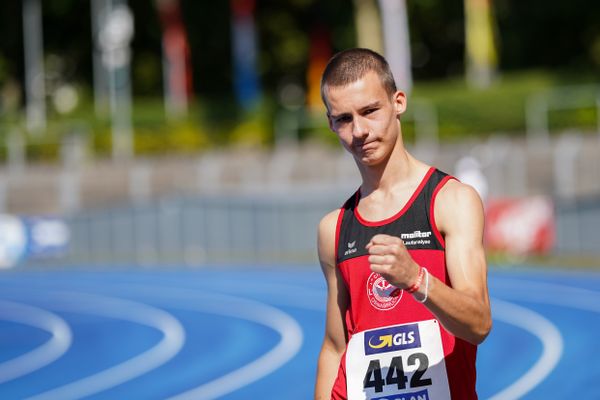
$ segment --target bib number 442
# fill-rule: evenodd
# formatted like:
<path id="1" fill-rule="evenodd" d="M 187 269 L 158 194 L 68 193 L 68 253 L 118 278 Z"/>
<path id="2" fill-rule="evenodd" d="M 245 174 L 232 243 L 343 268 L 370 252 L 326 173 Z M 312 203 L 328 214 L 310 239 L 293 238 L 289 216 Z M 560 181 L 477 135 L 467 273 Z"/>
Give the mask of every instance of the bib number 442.
<path id="1" fill-rule="evenodd" d="M 408 378 L 404 371 L 403 356 L 396 356 L 392 358 L 386 374 L 385 381 L 383 378 L 380 360 L 376 359 L 370 361 L 368 368 L 363 381 L 363 388 L 373 388 L 378 393 L 383 391 L 385 385 L 397 385 L 398 390 L 402 390 L 407 388 Z M 423 377 L 429 366 L 429 361 L 426 354 L 422 353 L 414 353 L 407 357 L 407 365 L 412 366 L 418 363 L 417 368 L 410 379 L 410 383 L 409 387 L 414 388 L 432 385 L 431 379 Z"/>

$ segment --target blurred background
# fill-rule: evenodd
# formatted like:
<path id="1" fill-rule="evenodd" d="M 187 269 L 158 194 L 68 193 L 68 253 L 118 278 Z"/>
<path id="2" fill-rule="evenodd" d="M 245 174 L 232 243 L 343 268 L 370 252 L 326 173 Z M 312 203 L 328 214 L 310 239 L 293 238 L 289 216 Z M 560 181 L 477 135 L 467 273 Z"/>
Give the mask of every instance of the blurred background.
<path id="1" fill-rule="evenodd" d="M 537 260 L 561 257 L 579 265 L 598 265 L 600 238 L 595 231 L 600 219 L 600 4 L 579 0 L 568 2 L 489 0 L 440 1 L 343 0 L 239 0 L 208 2 L 185 0 L 25 0 L 0 3 L 0 263 L 6 267 L 22 264 L 201 265 L 208 263 L 315 263 L 315 230 L 320 216 L 341 204 L 360 183 L 352 159 L 343 153 L 327 123 L 319 95 L 319 79 L 326 61 L 337 51 L 356 46 L 373 48 L 388 57 L 400 88 L 409 94 L 409 107 L 401 122 L 409 152 L 475 186 L 487 203 L 486 241 L 490 257 L 509 262 L 527 257 Z"/>
<path id="2" fill-rule="evenodd" d="M 580 367 L 597 349 L 600 276 L 600 114 L 600 2 L 581 0 L 460 0 L 276 0 L 5 0 L 0 3 L 0 270 L 0 392 L 2 398 L 71 399 L 172 398 L 203 399 L 310 398 L 324 324 L 326 290 L 316 255 L 316 228 L 321 216 L 343 203 L 360 185 L 356 166 L 329 130 L 319 92 L 320 75 L 332 54 L 351 47 L 368 47 L 386 55 L 399 87 L 408 94 L 408 111 L 401 117 L 405 143 L 412 154 L 474 186 L 484 200 L 494 329 L 478 353 L 478 391 L 481 398 L 497 399 L 599 397 L 597 367 Z"/>

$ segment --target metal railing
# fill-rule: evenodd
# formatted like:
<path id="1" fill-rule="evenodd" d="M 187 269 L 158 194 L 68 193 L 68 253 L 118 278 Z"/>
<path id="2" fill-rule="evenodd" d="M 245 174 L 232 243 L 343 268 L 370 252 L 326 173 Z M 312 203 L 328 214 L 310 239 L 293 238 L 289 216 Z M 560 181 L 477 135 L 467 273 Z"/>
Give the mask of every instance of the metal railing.
<path id="1" fill-rule="evenodd" d="M 71 230 L 71 245 L 64 257 L 56 261 L 69 264 L 151 265 L 155 264 L 198 265 L 209 263 L 297 263 L 316 262 L 316 232 L 319 220 L 329 211 L 339 206 L 343 200 L 341 194 L 321 194 L 313 196 L 271 196 L 267 197 L 241 196 L 234 197 L 214 196 L 172 199 L 124 208 L 79 213 L 68 218 L 67 222 Z"/>
<path id="2" fill-rule="evenodd" d="M 162 201 L 120 208 L 81 212 L 67 218 L 71 233 L 71 243 L 66 253 L 61 257 L 42 261 L 64 265 L 107 265 L 120 266 L 185 265 L 194 266 L 237 263 L 250 264 L 317 264 L 316 243 L 317 226 L 321 218 L 328 212 L 340 206 L 350 191 L 322 192 L 311 194 L 252 196 L 209 196 L 166 199 Z M 556 240 L 553 253 L 569 255 L 575 254 L 600 256 L 600 235 L 596 235 L 600 222 L 600 198 L 596 197 L 577 202 L 560 200 L 556 204 Z"/>

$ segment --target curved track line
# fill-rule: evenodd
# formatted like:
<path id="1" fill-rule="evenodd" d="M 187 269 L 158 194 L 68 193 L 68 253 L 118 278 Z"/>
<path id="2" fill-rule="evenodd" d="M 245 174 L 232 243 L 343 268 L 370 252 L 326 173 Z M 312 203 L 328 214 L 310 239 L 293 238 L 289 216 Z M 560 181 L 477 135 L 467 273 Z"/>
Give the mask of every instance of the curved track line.
<path id="1" fill-rule="evenodd" d="M 256 301 L 228 295 L 202 293 L 191 289 L 171 288 L 160 287 L 160 292 L 148 292 L 154 300 L 159 297 L 185 301 L 184 305 L 178 303 L 174 306 L 178 308 L 209 313 L 243 319 L 266 326 L 278 332 L 281 338 L 275 347 L 253 361 L 232 372 L 187 391 L 171 397 L 170 400 L 194 399 L 215 399 L 237 390 L 260 379 L 278 369 L 296 355 L 302 346 L 303 336 L 301 327 L 291 316 L 276 308 Z M 127 285 L 128 293 L 135 289 L 135 285 Z"/>
<path id="2" fill-rule="evenodd" d="M 87 377 L 28 398 L 38 400 L 59 399 L 63 400 L 80 398 L 98 393 L 137 377 L 164 364 L 177 354 L 182 347 L 185 340 L 185 332 L 179 321 L 170 314 L 164 311 L 138 302 L 110 297 L 80 293 L 64 293 L 49 300 L 58 302 L 53 304 L 49 308 L 56 308 L 64 311 L 90 314 L 128 321 L 157 329 L 163 333 L 163 337 L 160 342 L 148 350 L 124 362 Z"/>
<path id="3" fill-rule="evenodd" d="M 28 374 L 49 364 L 62 356 L 69 348 L 72 342 L 72 333 L 67 323 L 57 315 L 45 310 L 35 307 L 15 302 L 0 300 L 0 320 L 4 320 L 18 323 L 34 327 L 50 333 L 52 337 L 41 345 L 30 351 L 0 364 L 0 384 L 4 383 Z"/>
<path id="4" fill-rule="evenodd" d="M 587 310 L 600 313 L 600 292 L 584 289 L 555 284 L 530 281 L 526 283 L 522 280 L 512 279 L 496 278 L 492 287 L 499 287 L 499 289 L 510 288 L 510 291 L 502 293 L 502 297 L 514 298 L 522 301 L 525 300 L 529 301 Z M 496 400 L 517 398 L 531 390 L 542 381 L 545 377 L 540 380 L 539 378 L 539 374 L 544 372 L 541 368 L 535 369 L 540 363 L 543 357 L 548 357 L 552 362 L 552 351 L 547 356 L 542 355 L 535 365 L 522 377 L 511 385 L 498 393 L 491 398 Z M 533 313 L 536 317 L 541 317 L 546 324 L 550 322 L 539 315 L 528 309 L 521 307 L 495 299 L 494 302 L 500 304 L 500 312 L 495 306 L 493 318 L 499 320 L 522 327 L 537 336 L 544 343 L 540 335 L 532 332 L 533 326 L 529 326 L 529 329 L 520 325 L 514 324 L 514 315 L 520 315 L 518 319 L 525 320 L 529 319 L 528 325 L 537 325 L 532 323 L 535 319 L 531 319 Z M 243 307 L 237 310 L 207 310 L 206 306 L 213 306 L 209 304 L 196 304 L 192 305 L 188 304 L 186 308 L 242 318 L 245 316 L 233 315 L 237 311 L 243 310 Z M 215 398 L 213 397 L 200 397 L 202 393 L 192 396 L 192 392 L 198 389 L 207 387 L 215 382 L 220 381 L 225 377 L 221 377 L 217 381 L 213 381 L 175 397 L 176 398 L 187 398 L 188 394 L 192 398 Z M 186 295 L 181 296 L 181 293 L 171 297 L 189 298 L 191 292 L 196 298 L 200 294 L 192 289 L 183 290 L 171 288 L 172 291 L 190 292 Z M 234 299 L 259 304 L 266 307 L 271 307 L 265 304 L 253 301 L 225 295 L 217 295 L 226 299 Z M 229 393 L 258 379 L 267 374 L 264 374 L 246 383 L 239 385 L 235 389 L 227 390 L 219 395 Z M 536 384 L 531 386 L 532 381 L 523 383 L 522 380 L 528 376 L 530 380 L 532 375 L 538 375 L 534 378 L 539 380 Z M 300 304 L 302 303 L 292 304 L 287 304 L 300 308 L 305 308 L 314 309 L 317 307 Z M 152 296 L 156 297 L 162 295 L 159 293 L 148 293 Z M 557 298 L 556 294 L 564 294 L 564 297 Z M 515 394 L 517 389 L 523 392 L 519 395 Z M 206 296 L 214 301 L 214 296 Z M 558 331 L 550 335 L 555 337 Z M 524 390 L 527 386 L 531 387 L 525 392 Z M 519 287 L 523 287 L 522 291 L 518 291 Z M 551 329 L 556 329 L 550 323 Z M 548 349 L 544 346 L 544 353 Z M 250 317 L 245 319 L 253 321 Z M 590 295 L 594 298 L 590 301 Z M 252 363 L 240 369 L 248 367 Z M 562 338 L 561 340 L 561 351 L 562 349 Z M 255 361 L 262 360 L 263 357 Z M 549 296 L 552 292 L 553 297 Z M 281 312 L 280 310 L 274 309 L 276 311 Z M 550 341 L 555 340 L 546 338 Z M 228 381 L 226 385 L 231 384 Z M 504 307 L 508 304 L 508 308 Z M 272 369 L 279 368 L 277 366 Z M 560 332 L 558 336 L 560 339 Z"/>
<path id="5" fill-rule="evenodd" d="M 494 311 L 492 315 L 494 320 L 499 320 L 526 330 L 542 341 L 543 349 L 542 354 L 536 363 L 520 378 L 493 396 L 488 400 L 507 400 L 518 399 L 541 383 L 556 366 L 562 356 L 563 342 L 562 337 L 558 329 L 547 319 L 532 310 L 503 301 L 494 298 Z M 290 306 L 318 311 L 325 311 L 325 307 L 301 301 L 291 301 L 289 297 L 278 298 L 277 303 Z M 287 284 L 288 293 L 301 293 L 302 288 Z M 262 288 L 248 287 L 240 289 L 247 293 L 251 292 L 262 293 Z M 267 289 L 273 294 L 279 290 L 274 286 Z M 600 311 L 600 300 L 595 307 Z M 511 283 L 511 288 L 515 288 L 515 283 Z"/>
<path id="6" fill-rule="evenodd" d="M 489 400 L 506 400 L 519 399 L 534 388 L 546 378 L 555 367 L 561 358 L 563 347 L 563 340 L 561 334 L 554 324 L 539 314 L 529 309 L 507 302 L 496 299 L 492 300 L 493 313 L 492 311 L 493 319 L 502 321 L 521 328 L 529 332 L 540 339 L 543 347 L 542 354 L 535 364 L 524 375 L 507 387 L 489 398 Z"/>

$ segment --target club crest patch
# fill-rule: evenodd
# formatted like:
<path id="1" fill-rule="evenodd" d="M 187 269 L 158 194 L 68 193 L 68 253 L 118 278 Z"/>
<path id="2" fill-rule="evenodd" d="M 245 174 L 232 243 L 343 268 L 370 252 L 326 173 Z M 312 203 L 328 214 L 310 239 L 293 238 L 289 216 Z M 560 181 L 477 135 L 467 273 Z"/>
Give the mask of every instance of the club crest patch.
<path id="1" fill-rule="evenodd" d="M 396 306 L 402 297 L 404 291 L 387 282 L 379 273 L 372 272 L 367 280 L 366 288 L 367 292 L 367 295 L 371 305 L 377 309 L 385 311 L 392 309 Z"/>

